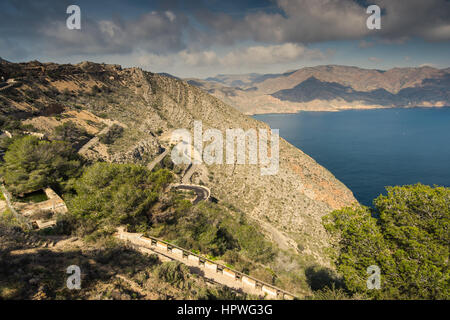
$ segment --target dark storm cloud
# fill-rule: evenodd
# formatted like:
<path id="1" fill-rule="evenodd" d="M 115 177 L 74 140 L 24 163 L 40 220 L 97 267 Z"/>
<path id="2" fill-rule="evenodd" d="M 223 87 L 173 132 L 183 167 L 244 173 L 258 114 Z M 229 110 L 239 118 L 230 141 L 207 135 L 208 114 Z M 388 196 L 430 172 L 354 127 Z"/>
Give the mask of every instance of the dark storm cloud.
<path id="1" fill-rule="evenodd" d="M 182 16 L 177 15 L 170 11 L 160 12 L 155 11 L 143 14 L 136 19 L 126 20 L 120 18 L 116 18 L 108 20 L 98 20 L 84 19 L 81 31 L 67 30 L 65 23 L 58 22 L 54 22 L 40 29 L 39 33 L 58 49 L 67 51 L 86 54 L 93 53 L 103 54 L 114 53 L 129 53 L 137 48 L 160 54 L 182 50 L 185 46 L 182 37 L 182 30 L 188 27 L 186 18 Z"/>
<path id="2" fill-rule="evenodd" d="M 28 46 L 35 50 L 51 52 L 55 54 L 105 54 L 128 53 L 137 48 L 156 53 L 164 53 L 182 50 L 185 46 L 183 39 L 183 32 L 189 29 L 187 18 L 181 13 L 176 14 L 169 10 L 162 11 L 146 10 L 134 17 L 125 19 L 118 15 L 113 18 L 97 18 L 94 12 L 87 10 L 80 3 L 82 18 L 82 30 L 68 30 L 66 26 L 66 9 L 71 3 L 67 1 L 53 1 L 49 0 L 41 1 L 11 1 L 3 1 L 0 5 L 0 32 L 3 42 L 14 42 L 18 47 L 21 42 L 26 41 Z"/>
<path id="3" fill-rule="evenodd" d="M 430 41 L 446 41 L 450 40 L 450 1 L 446 0 L 413 0 L 403 1 L 381 0 L 373 1 L 385 9 L 386 14 L 383 18 L 383 24 L 384 30 L 382 30 L 383 36 L 389 39 L 395 39 L 407 37 L 417 36 Z"/>
<path id="4" fill-rule="evenodd" d="M 382 30 L 368 30 L 366 26 L 366 8 L 369 2 L 360 0 L 252 0 L 230 1 L 208 0 L 165 0 L 149 1 L 139 0 L 126 2 L 117 0 L 90 2 L 86 0 L 73 1 L 59 0 L 1 0 L 0 5 L 0 55 L 12 56 L 27 56 L 27 51 L 56 56 L 83 55 L 127 54 L 138 50 L 159 55 L 180 52 L 185 50 L 189 52 L 214 49 L 219 45 L 229 46 L 247 41 L 253 41 L 262 45 L 287 44 L 295 43 L 301 47 L 305 44 L 325 41 L 363 39 L 372 36 L 394 42 L 403 41 L 411 37 L 418 37 L 430 41 L 450 41 L 450 2 L 446 0 L 411 0 L 405 1 L 377 0 L 369 1 L 383 8 Z M 67 6 L 74 3 L 80 5 L 82 12 L 82 31 L 67 30 L 65 23 L 67 17 L 66 10 Z"/>
<path id="5" fill-rule="evenodd" d="M 218 41 L 224 44 L 229 44 L 236 41 L 249 39 L 262 42 L 288 42 L 307 43 L 334 40 L 347 40 L 358 39 L 368 36 L 377 36 L 388 39 L 403 39 L 409 37 L 419 37 L 431 41 L 446 41 L 450 39 L 450 2 L 446 0 L 413 0 L 403 1 L 381 0 L 373 0 L 370 4 L 378 4 L 383 10 L 382 29 L 376 31 L 368 30 L 366 26 L 366 20 L 369 15 L 366 12 L 367 5 L 361 1 L 345 0 L 277 0 L 276 2 L 281 12 L 269 13 L 262 11 L 250 13 L 241 18 L 236 18 L 226 13 L 216 13 L 209 10 L 197 13 L 197 19 L 217 32 L 212 35 Z"/>

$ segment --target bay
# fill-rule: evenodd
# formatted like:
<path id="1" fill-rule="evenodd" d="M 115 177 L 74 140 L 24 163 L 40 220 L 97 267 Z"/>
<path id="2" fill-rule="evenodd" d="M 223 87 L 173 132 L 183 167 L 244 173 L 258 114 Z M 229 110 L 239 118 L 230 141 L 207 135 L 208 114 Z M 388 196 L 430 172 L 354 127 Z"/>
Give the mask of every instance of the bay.
<path id="1" fill-rule="evenodd" d="M 367 110 L 349 110 L 337 112 L 300 112 L 296 114 L 275 114 L 255 115 L 254 118 L 266 122 L 271 128 L 280 129 L 280 136 L 312 157 L 331 172 L 352 190 L 355 196 L 362 204 L 371 206 L 374 198 L 385 193 L 385 186 L 402 185 L 420 183 L 429 185 L 450 186 L 450 107 L 437 108 L 379 109 Z"/>

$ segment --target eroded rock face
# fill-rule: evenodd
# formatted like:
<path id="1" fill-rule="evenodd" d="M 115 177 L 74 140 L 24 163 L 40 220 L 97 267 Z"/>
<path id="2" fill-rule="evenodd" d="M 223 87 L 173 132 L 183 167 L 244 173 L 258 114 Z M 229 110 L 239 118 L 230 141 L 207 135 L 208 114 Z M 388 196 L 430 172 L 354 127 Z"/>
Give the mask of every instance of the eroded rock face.
<path id="1" fill-rule="evenodd" d="M 70 65 L 41 64 L 34 62 L 30 64 L 11 64 L 11 70 L 3 64 L 1 71 L 10 74 L 23 75 L 24 85 L 15 89 L 17 93 L 0 99 L 0 107 L 10 110 L 32 110 L 35 102 L 18 98 L 29 95 L 31 90 L 44 108 L 51 103 L 60 103 L 68 110 L 77 107 L 98 116 L 122 123 L 126 127 L 122 137 L 110 146 L 99 144 L 89 149 L 86 155 L 91 158 L 122 163 L 144 163 L 156 157 L 168 143 L 172 130 L 184 128 L 192 132 L 194 120 L 202 121 L 203 129 L 214 128 L 225 134 L 225 130 L 230 128 L 253 129 L 269 129 L 267 125 L 247 116 L 200 89 L 177 79 L 136 69 L 123 69 L 119 67 L 86 63 L 74 66 Z M 276 175 L 262 176 L 258 165 L 201 165 L 192 179 L 194 183 L 203 183 L 211 189 L 212 196 L 239 209 L 263 227 L 267 236 L 284 248 L 302 248 L 302 254 L 311 256 L 317 262 L 327 264 L 327 259 L 322 250 L 328 243 L 326 234 L 321 224 L 321 217 L 333 210 L 356 203 L 353 193 L 329 172 L 300 150 L 280 138 L 280 157 L 279 170 Z M 70 96 L 64 95 L 62 88 L 70 88 Z M 34 117 L 31 111 L 27 117 Z M 54 91 L 54 95 L 44 93 Z"/>

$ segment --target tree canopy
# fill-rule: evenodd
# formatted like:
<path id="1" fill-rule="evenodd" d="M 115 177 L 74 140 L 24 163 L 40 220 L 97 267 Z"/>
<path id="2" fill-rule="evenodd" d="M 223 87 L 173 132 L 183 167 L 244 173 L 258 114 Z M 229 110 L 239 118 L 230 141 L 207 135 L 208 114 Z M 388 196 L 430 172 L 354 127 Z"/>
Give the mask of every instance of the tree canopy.
<path id="1" fill-rule="evenodd" d="M 81 160 L 68 144 L 59 141 L 57 142 L 42 141 L 33 136 L 26 136 L 15 140 L 10 144 L 4 157 L 4 163 L 0 168 L 0 172 L 10 191 L 17 194 L 33 191 L 49 186 L 56 189 L 61 189 L 69 179 L 78 175 L 81 167 Z"/>
<path id="2" fill-rule="evenodd" d="M 386 196 L 382 195 L 374 200 L 375 210 L 366 207 L 350 208 L 335 211 L 323 219 L 325 227 L 337 240 L 337 250 L 336 263 L 338 271 L 342 276 L 348 291 L 355 293 L 364 293 L 371 297 L 382 299 L 448 299 L 450 295 L 450 275 L 448 266 L 449 254 L 450 188 L 434 187 L 418 185 L 388 187 Z M 366 269 L 373 264 L 381 269 L 381 288 L 377 290 L 368 290 L 366 282 L 369 276 Z"/>
<path id="3" fill-rule="evenodd" d="M 90 233 L 102 227 L 126 224 L 134 227 L 147 226 L 150 218 L 150 209 L 157 202 L 160 192 L 172 179 L 171 173 L 167 170 L 160 170 L 152 173 L 145 168 L 137 165 L 125 164 L 96 163 L 85 170 L 83 174 L 73 185 L 77 195 L 69 201 L 69 208 L 81 225 L 85 228 L 84 233 Z"/>

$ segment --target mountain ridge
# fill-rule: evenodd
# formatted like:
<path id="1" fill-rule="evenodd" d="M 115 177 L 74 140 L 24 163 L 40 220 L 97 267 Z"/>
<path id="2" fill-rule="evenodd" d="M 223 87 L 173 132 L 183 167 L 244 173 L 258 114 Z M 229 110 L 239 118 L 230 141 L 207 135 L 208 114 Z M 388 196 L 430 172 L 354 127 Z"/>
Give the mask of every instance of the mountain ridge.
<path id="1" fill-rule="evenodd" d="M 0 93 L 0 113 L 16 120 L 50 136 L 55 127 L 69 120 L 85 127 L 88 132 L 95 135 L 108 123 L 121 123 L 124 128 L 123 137 L 110 145 L 100 143 L 94 148 L 90 148 L 86 155 L 89 159 L 111 162 L 147 164 L 160 153 L 172 131 L 179 128 L 186 128 L 192 132 L 194 120 L 202 120 L 204 129 L 213 128 L 224 131 L 229 128 L 256 129 L 269 129 L 267 125 L 244 115 L 218 99 L 184 81 L 135 68 L 124 68 L 120 66 L 84 62 L 76 65 L 34 62 L 0 65 L 0 76 L 16 80 L 18 84 Z M 324 250 L 328 245 L 328 237 L 321 223 L 321 217 L 333 210 L 357 203 L 351 191 L 328 171 L 307 155 L 284 140 L 280 138 L 280 167 L 277 175 L 261 177 L 258 165 L 199 165 L 192 179 L 194 184 L 203 184 L 211 189 L 213 197 L 238 209 L 262 227 L 267 237 L 284 249 L 299 251 L 305 258 L 320 264 L 329 265 L 329 258 Z"/>
<path id="2" fill-rule="evenodd" d="M 450 68 L 438 69 L 427 66 L 402 68 L 393 68 L 388 70 L 366 69 L 352 66 L 324 65 L 315 67 L 308 67 L 280 74 L 257 75 L 253 74 L 251 78 L 244 74 L 240 79 L 238 75 L 231 75 L 229 80 L 225 74 L 214 81 L 187 79 L 194 84 L 226 102 L 246 114 L 271 113 L 286 113 L 302 111 L 336 111 L 345 109 L 426 106 L 441 106 L 450 105 Z M 309 92 L 309 99 L 305 100 L 302 91 L 294 92 L 302 82 L 308 81 L 311 77 L 317 80 L 315 88 L 309 87 L 314 91 L 323 93 L 314 96 Z M 353 90 L 353 94 L 344 91 L 340 94 L 335 94 L 332 98 L 323 90 L 330 86 L 330 82 Z M 240 81 L 244 84 L 234 87 L 229 85 Z"/>

